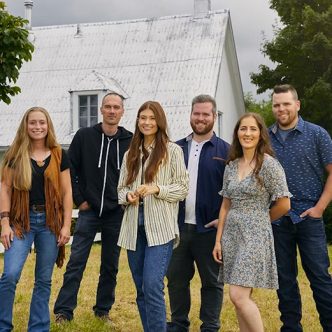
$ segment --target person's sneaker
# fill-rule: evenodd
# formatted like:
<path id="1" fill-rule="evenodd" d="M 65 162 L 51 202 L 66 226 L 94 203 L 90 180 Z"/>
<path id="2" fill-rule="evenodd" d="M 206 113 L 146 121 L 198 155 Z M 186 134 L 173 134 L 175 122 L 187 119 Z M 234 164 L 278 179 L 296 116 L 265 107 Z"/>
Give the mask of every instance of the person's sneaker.
<path id="1" fill-rule="evenodd" d="M 60 324 L 65 323 L 70 321 L 64 314 L 60 313 L 59 313 L 55 315 L 55 322 L 56 324 Z"/>

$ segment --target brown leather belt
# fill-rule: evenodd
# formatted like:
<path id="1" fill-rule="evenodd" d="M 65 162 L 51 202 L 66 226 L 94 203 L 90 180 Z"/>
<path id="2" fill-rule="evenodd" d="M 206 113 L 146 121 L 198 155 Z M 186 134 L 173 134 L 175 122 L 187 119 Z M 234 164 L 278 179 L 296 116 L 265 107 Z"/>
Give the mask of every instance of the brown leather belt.
<path id="1" fill-rule="evenodd" d="M 44 205 L 40 205 L 34 204 L 30 206 L 30 210 L 36 213 L 39 212 L 45 212 L 46 210 L 46 206 Z"/>

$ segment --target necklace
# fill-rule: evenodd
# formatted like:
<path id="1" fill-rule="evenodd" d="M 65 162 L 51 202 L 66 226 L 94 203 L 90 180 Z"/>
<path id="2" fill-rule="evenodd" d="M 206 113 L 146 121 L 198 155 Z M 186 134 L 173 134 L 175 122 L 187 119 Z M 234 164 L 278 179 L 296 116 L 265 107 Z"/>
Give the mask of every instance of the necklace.
<path id="1" fill-rule="evenodd" d="M 40 160 L 35 160 L 37 165 L 37 166 L 42 167 L 45 165 L 45 160 L 38 161 Z"/>
<path id="2" fill-rule="evenodd" d="M 31 155 L 32 158 L 36 163 L 38 167 L 43 167 L 45 164 L 45 160 L 47 159 L 48 155 L 48 151 L 45 151 L 44 156 L 42 160 L 38 160 L 34 155 Z"/>
<path id="3" fill-rule="evenodd" d="M 152 148 L 153 143 L 154 145 L 155 140 L 153 139 L 150 143 L 146 144 L 147 143 L 143 142 L 144 147 L 147 151 L 151 148 Z"/>

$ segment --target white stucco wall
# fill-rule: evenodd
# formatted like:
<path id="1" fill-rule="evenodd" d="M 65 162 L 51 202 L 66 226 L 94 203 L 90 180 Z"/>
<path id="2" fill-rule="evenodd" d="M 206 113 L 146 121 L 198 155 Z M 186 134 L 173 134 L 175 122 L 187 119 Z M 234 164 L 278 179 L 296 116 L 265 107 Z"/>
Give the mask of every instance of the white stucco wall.
<path id="1" fill-rule="evenodd" d="M 226 35 L 221 64 L 216 93 L 217 109 L 223 113 L 222 117 L 221 136 L 224 139 L 231 144 L 234 127 L 238 119 L 245 111 L 244 99 L 240 75 L 239 71 L 233 36 L 230 30 Z M 227 29 L 231 29 L 230 20 Z M 217 128 L 215 132 L 218 132 Z"/>

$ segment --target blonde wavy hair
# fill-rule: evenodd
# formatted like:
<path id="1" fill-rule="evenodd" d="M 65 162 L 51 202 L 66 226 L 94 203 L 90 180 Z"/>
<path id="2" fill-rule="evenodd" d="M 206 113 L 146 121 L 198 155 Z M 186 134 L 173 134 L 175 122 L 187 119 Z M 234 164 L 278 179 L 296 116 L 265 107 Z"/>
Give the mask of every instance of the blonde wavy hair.
<path id="1" fill-rule="evenodd" d="M 45 147 L 51 149 L 59 146 L 56 139 L 53 123 L 47 110 L 41 107 L 32 107 L 25 112 L 18 128 L 13 142 L 5 154 L 2 162 L 1 173 L 1 180 L 4 181 L 10 176 L 12 177 L 12 185 L 15 189 L 27 191 L 31 189 L 32 174 L 32 170 L 30 158 L 31 146 L 32 148 L 31 140 L 28 134 L 28 125 L 29 115 L 33 112 L 40 112 L 44 114 L 47 120 L 48 132 L 45 141 Z"/>

